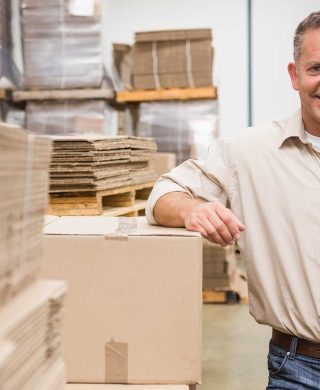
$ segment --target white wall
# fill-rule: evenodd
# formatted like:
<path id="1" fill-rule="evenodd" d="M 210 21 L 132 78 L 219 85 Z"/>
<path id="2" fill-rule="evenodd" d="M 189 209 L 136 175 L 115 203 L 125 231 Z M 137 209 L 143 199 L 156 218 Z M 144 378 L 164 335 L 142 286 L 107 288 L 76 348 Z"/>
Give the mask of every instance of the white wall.
<path id="1" fill-rule="evenodd" d="M 293 60 L 293 40 L 294 32 L 299 22 L 312 12 L 320 9 L 320 4 L 319 0 L 253 0 L 253 48 L 252 52 L 253 56 L 253 124 L 257 124 L 268 120 L 279 119 L 289 115 L 299 107 L 299 101 L 297 93 L 292 89 L 287 69 L 288 63 Z"/>
<path id="2" fill-rule="evenodd" d="M 104 6 L 104 38 L 105 44 L 104 51 L 108 59 L 113 42 L 134 43 L 134 32 L 139 31 L 187 28 L 212 28 L 214 37 L 215 59 L 215 78 L 214 83 L 218 86 L 220 107 L 220 129 L 222 135 L 227 135 L 242 128 L 247 125 L 247 113 L 248 109 L 247 94 L 247 0 L 200 0 L 196 1 L 190 0 L 103 0 Z"/>

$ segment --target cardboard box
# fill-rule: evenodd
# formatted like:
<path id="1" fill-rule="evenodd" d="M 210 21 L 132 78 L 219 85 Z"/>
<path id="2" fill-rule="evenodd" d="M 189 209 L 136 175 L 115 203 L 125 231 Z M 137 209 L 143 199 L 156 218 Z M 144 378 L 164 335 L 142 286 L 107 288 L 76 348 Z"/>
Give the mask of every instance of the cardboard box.
<path id="1" fill-rule="evenodd" d="M 155 157 L 154 167 L 157 175 L 159 176 L 163 174 L 167 173 L 177 165 L 176 160 L 176 155 L 173 153 L 157 153 L 156 152 Z"/>
<path id="2" fill-rule="evenodd" d="M 68 282 L 68 297 L 66 305 L 64 355 L 66 363 L 68 382 L 85 383 L 173 384 L 188 384 L 199 383 L 201 379 L 201 326 L 202 308 L 201 299 L 202 277 L 202 241 L 199 234 L 181 229 L 171 229 L 148 225 L 146 218 L 115 218 L 101 217 L 62 217 L 45 226 L 45 248 L 43 276 L 64 279 Z"/>

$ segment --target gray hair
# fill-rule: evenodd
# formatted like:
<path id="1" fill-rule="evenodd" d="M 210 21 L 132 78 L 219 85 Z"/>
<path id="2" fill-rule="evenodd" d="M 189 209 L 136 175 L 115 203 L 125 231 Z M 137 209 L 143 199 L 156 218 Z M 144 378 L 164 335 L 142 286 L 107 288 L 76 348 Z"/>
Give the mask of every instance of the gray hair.
<path id="1" fill-rule="evenodd" d="M 299 59 L 301 54 L 301 47 L 303 39 L 303 36 L 307 31 L 316 29 L 320 28 L 320 11 L 317 11 L 312 13 L 303 20 L 300 23 L 296 29 L 294 37 L 294 59 L 296 63 Z"/>

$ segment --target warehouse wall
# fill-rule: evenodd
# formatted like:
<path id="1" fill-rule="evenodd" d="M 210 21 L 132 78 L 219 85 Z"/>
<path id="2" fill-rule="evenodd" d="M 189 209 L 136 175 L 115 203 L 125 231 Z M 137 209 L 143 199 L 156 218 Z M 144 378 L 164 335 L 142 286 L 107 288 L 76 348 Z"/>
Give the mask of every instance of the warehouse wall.
<path id="1" fill-rule="evenodd" d="M 220 128 L 222 134 L 226 135 L 245 127 L 247 122 L 247 21 L 246 0 L 199 0 L 195 2 L 191 0 L 104 0 L 105 28 L 105 45 L 104 49 L 107 59 L 111 49 L 112 42 L 133 43 L 135 31 L 189 28 L 195 28 L 199 27 L 212 28 L 214 36 L 215 58 L 215 78 L 214 83 L 219 87 L 220 111 Z"/>
<path id="2" fill-rule="evenodd" d="M 253 46 L 252 50 L 253 60 L 253 125 L 264 121 L 283 117 L 289 115 L 299 107 L 299 103 L 298 94 L 292 89 L 289 76 L 287 72 L 287 64 L 293 60 L 293 38 L 295 29 L 299 22 L 310 13 L 320 9 L 320 4 L 318 0 L 310 0 L 306 1 L 302 0 L 253 0 Z"/>

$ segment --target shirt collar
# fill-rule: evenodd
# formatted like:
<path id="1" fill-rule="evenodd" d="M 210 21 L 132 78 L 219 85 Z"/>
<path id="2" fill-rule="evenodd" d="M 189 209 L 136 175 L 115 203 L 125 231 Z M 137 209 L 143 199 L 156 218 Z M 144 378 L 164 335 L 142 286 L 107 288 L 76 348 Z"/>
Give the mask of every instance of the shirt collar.
<path id="1" fill-rule="evenodd" d="M 280 141 L 279 147 L 281 147 L 286 140 L 290 138 L 295 137 L 299 138 L 302 143 L 306 144 L 304 125 L 302 120 L 301 111 L 300 109 L 297 111 L 289 117 L 284 126 L 284 132 L 281 138 L 281 143 Z"/>

